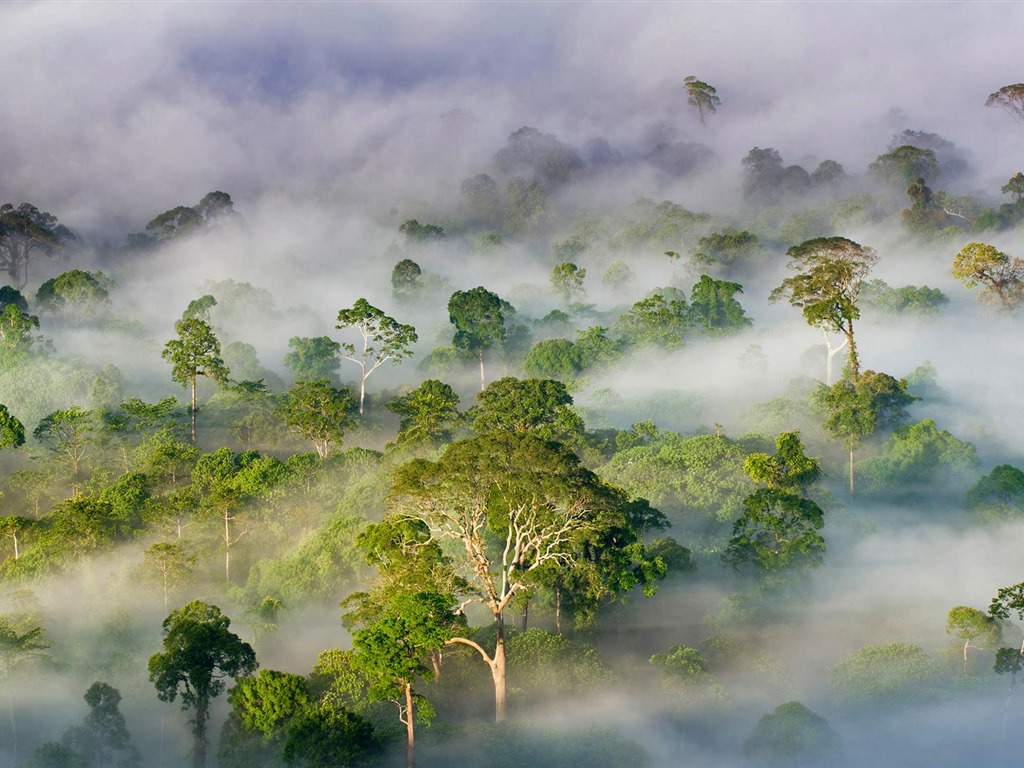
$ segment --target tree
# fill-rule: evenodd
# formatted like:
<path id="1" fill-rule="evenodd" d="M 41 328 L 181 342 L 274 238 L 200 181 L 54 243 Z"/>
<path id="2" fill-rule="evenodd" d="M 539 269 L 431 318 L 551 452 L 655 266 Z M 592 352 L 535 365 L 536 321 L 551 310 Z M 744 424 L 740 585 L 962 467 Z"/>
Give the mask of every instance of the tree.
<path id="1" fill-rule="evenodd" d="M 171 613 L 163 622 L 163 651 L 150 657 L 148 664 L 149 680 L 155 684 L 160 701 L 173 702 L 180 694 L 182 711 L 194 710 L 192 722 L 194 739 L 193 764 L 194 768 L 205 768 L 208 743 L 207 730 L 211 701 L 225 689 L 225 679 L 251 676 L 258 667 L 253 649 L 229 630 L 230 619 L 222 614 L 219 608 L 196 600 Z"/>
<path id="2" fill-rule="evenodd" d="M 23 289 L 28 284 L 28 264 L 39 253 L 50 255 L 63 248 L 65 243 L 76 238 L 72 232 L 58 222 L 56 217 L 27 203 L 23 203 L 16 208 L 11 204 L 0 205 L 0 268 L 6 269 L 11 281 L 18 290 Z"/>
<path id="3" fill-rule="evenodd" d="M 699 282 L 692 287 L 689 314 L 691 325 L 710 333 L 726 333 L 736 331 L 752 325 L 752 320 L 746 316 L 742 307 L 734 297 L 738 293 L 743 293 L 742 286 L 738 283 L 714 279 L 707 275 L 701 275 Z"/>
<path id="4" fill-rule="evenodd" d="M 909 145 L 903 145 L 877 157 L 868 167 L 868 172 L 880 181 L 893 188 L 901 190 L 914 183 L 916 179 L 933 180 L 939 167 L 935 152 L 930 149 L 924 149 Z"/>
<path id="5" fill-rule="evenodd" d="M 51 645 L 46 639 L 44 627 L 40 626 L 25 626 L 9 614 L 0 616 L 0 663 L 2 667 L 3 679 L 6 685 L 11 728 L 11 739 L 10 743 L 11 765 L 17 765 L 18 737 L 14 705 L 14 693 L 11 680 L 12 672 L 17 664 L 25 659 L 42 657 L 43 651 Z"/>
<path id="6" fill-rule="evenodd" d="M 172 365 L 171 379 L 189 389 L 191 396 L 191 434 L 193 445 L 196 440 L 197 380 L 200 375 L 222 384 L 227 383 L 229 371 L 221 358 L 221 345 L 208 323 L 198 318 L 186 318 L 175 324 L 178 337 L 167 342 L 161 356 Z"/>
<path id="7" fill-rule="evenodd" d="M 829 387 L 821 384 L 812 397 L 825 413 L 824 429 L 834 437 L 845 441 L 849 452 L 849 489 L 851 496 L 854 491 L 854 451 L 861 441 L 881 427 L 897 427 L 907 415 L 905 408 L 917 398 L 907 392 L 906 380 L 898 380 L 887 374 L 868 370 L 856 379 L 844 379 Z"/>
<path id="8" fill-rule="evenodd" d="M 954 606 L 947 615 L 946 633 L 963 642 L 962 653 L 962 674 L 968 674 L 969 652 L 970 647 L 979 650 L 990 648 L 993 652 L 1000 647 L 1002 636 L 1002 629 L 1000 621 L 981 610 L 968 606 Z M 975 645 L 972 641 L 978 641 L 982 645 Z"/>
<path id="9" fill-rule="evenodd" d="M 744 753 L 758 764 L 771 768 L 787 768 L 794 766 L 835 764 L 841 748 L 840 739 L 824 719 L 799 702 L 792 701 L 779 706 L 771 713 L 763 716 L 758 722 L 752 734 L 744 743 Z"/>
<path id="10" fill-rule="evenodd" d="M 936 684 L 941 676 L 941 668 L 919 645 L 905 642 L 895 642 L 890 644 L 863 647 L 841 659 L 831 670 L 831 684 L 840 694 L 854 701 L 891 701 L 918 696 L 927 700 L 931 697 L 928 689 Z"/>
<path id="11" fill-rule="evenodd" d="M 10 413 L 6 405 L 0 404 L 0 449 L 12 447 L 17 447 L 23 445 L 25 441 L 25 436 L 24 427 L 20 421 Z"/>
<path id="12" fill-rule="evenodd" d="M 77 480 L 80 473 L 80 463 L 88 447 L 93 441 L 92 435 L 96 428 L 95 418 L 93 413 L 77 406 L 55 411 L 44 417 L 33 432 L 33 436 L 56 454 L 68 460 L 72 476 Z"/>
<path id="13" fill-rule="evenodd" d="M 157 216 L 148 223 L 144 233 L 128 234 L 128 246 L 135 248 L 148 248 L 206 230 L 213 229 L 240 221 L 242 216 L 233 209 L 233 203 L 229 194 L 219 191 L 213 191 L 204 196 L 196 206 L 177 206 Z"/>
<path id="14" fill-rule="evenodd" d="M 568 303 L 575 298 L 581 297 L 586 293 L 583 285 L 586 274 L 586 269 L 582 268 L 571 262 L 565 262 L 557 265 L 553 268 L 551 279 L 552 288 Z"/>
<path id="15" fill-rule="evenodd" d="M 689 311 L 684 293 L 674 288 L 657 289 L 652 295 L 633 304 L 631 308 L 615 322 L 615 332 L 628 344 L 639 346 L 655 346 L 670 350 L 682 347 L 685 334 L 689 327 Z"/>
<path id="16" fill-rule="evenodd" d="M 503 225 L 504 232 L 512 238 L 521 238 L 540 234 L 548 225 L 550 216 L 548 199 L 544 189 L 539 183 L 531 182 L 517 176 L 510 179 L 507 186 Z"/>
<path id="17" fill-rule="evenodd" d="M 288 426 L 291 431 L 301 435 L 312 442 L 317 453 L 322 458 L 327 458 L 333 445 L 341 445 L 345 433 L 353 424 L 352 414 L 354 399 L 348 388 L 334 389 L 326 379 L 309 381 L 300 379 L 285 393 L 276 411 L 279 416 Z"/>
<path id="18" fill-rule="evenodd" d="M 391 275 L 392 293 L 395 300 L 400 302 L 416 295 L 423 288 L 423 275 L 421 267 L 413 260 L 407 258 L 396 263 Z"/>
<path id="19" fill-rule="evenodd" d="M 106 768 L 115 764 L 115 758 L 120 757 L 116 763 L 119 768 L 129 768 L 140 765 L 140 756 L 131 739 L 124 716 L 120 710 L 121 694 L 117 689 L 104 682 L 98 681 L 90 685 L 83 697 L 89 707 L 89 712 L 85 717 L 82 725 L 69 729 L 62 738 L 63 743 L 73 748 L 86 759 L 88 765 L 94 768 Z"/>
<path id="20" fill-rule="evenodd" d="M 749 562 L 765 573 L 777 573 L 788 568 L 803 568 L 820 564 L 826 544 L 819 532 L 824 522 L 824 513 L 817 504 L 804 496 L 809 487 L 820 479 L 822 472 L 817 460 L 807 457 L 798 433 L 788 431 L 776 438 L 776 454 L 752 453 L 744 460 L 743 469 L 750 479 L 765 486 L 756 490 L 743 500 L 744 513 L 734 524 L 731 537 L 722 557 L 735 568 Z"/>
<path id="21" fill-rule="evenodd" d="M 399 231 L 406 235 L 407 240 L 411 243 L 424 243 L 441 240 L 446 236 L 443 229 L 437 225 L 429 224 L 421 224 L 415 219 L 409 219 L 399 226 Z"/>
<path id="22" fill-rule="evenodd" d="M 771 204 L 781 193 L 780 187 L 784 171 L 783 161 L 778 151 L 773 148 L 764 148 L 754 147 L 741 162 L 743 169 L 743 191 L 744 199 L 762 205 Z"/>
<path id="23" fill-rule="evenodd" d="M 549 379 L 518 379 L 514 377 L 505 377 L 492 383 L 477 395 L 477 404 L 470 412 L 473 430 L 479 435 L 497 431 L 535 434 L 545 440 L 557 440 L 570 444 L 577 443 L 582 435 L 584 427 L 582 419 L 572 409 L 573 399 L 562 382 Z"/>
<path id="24" fill-rule="evenodd" d="M 721 103 L 715 88 L 691 75 L 684 78 L 684 82 L 688 98 L 688 104 L 696 108 L 699 114 L 701 123 L 705 126 L 705 114 L 711 114 L 716 112 Z"/>
<path id="25" fill-rule="evenodd" d="M 36 293 L 36 301 L 40 309 L 58 315 L 63 315 L 77 321 L 89 315 L 94 314 L 110 305 L 109 292 L 115 287 L 115 283 L 101 272 L 89 272 L 75 269 L 61 274 L 42 283 Z"/>
<path id="26" fill-rule="evenodd" d="M 981 478 L 967 491 L 965 503 L 967 508 L 980 518 L 996 521 L 1005 521 L 1019 519 L 1024 513 L 1024 472 L 1006 463 L 993 468 L 991 472 Z"/>
<path id="27" fill-rule="evenodd" d="M 367 302 L 364 298 L 359 298 L 351 308 L 339 310 L 337 329 L 354 327 L 359 333 L 363 342 L 358 350 L 354 344 L 342 344 L 345 353 L 340 356 L 357 364 L 361 371 L 359 398 L 359 414 L 363 415 L 366 380 L 375 370 L 388 361 L 397 364 L 412 353 L 410 348 L 418 339 L 414 326 L 402 324 Z"/>
<path id="28" fill-rule="evenodd" d="M 997 107 L 1005 110 L 1018 121 L 1024 121 L 1024 83 L 1005 85 L 987 97 L 985 107 Z"/>
<path id="29" fill-rule="evenodd" d="M 191 578 L 193 568 L 196 558 L 177 542 L 159 542 L 152 545 L 145 551 L 142 569 L 143 577 L 160 585 L 162 591 L 164 608 L 168 608 L 169 598 L 172 592 Z"/>
<path id="30" fill-rule="evenodd" d="M 702 268 L 718 268 L 726 277 L 750 269 L 757 261 L 762 253 L 759 237 L 748 231 L 738 231 L 730 227 L 720 231 L 699 237 L 692 261 Z"/>
<path id="31" fill-rule="evenodd" d="M 363 626 L 352 632 L 353 647 L 357 652 L 353 659 L 354 666 L 363 671 L 371 682 L 370 700 L 386 700 L 396 703 L 400 721 L 406 728 L 406 768 L 414 767 L 415 722 L 418 715 L 428 722 L 432 711 L 429 703 L 414 693 L 414 686 L 419 679 L 430 681 L 434 672 L 426 662 L 449 641 L 455 621 L 450 596 L 422 591 L 398 591 L 388 594 L 382 605 L 372 607 L 373 619 L 357 622 Z"/>
<path id="32" fill-rule="evenodd" d="M 472 647 L 491 671 L 494 688 L 496 721 L 504 721 L 506 709 L 505 613 L 512 599 L 530 588 L 529 574 L 543 568 L 569 568 L 577 560 L 580 540 L 598 526 L 610 525 L 607 507 L 619 500 L 565 447 L 531 435 L 502 432 L 453 443 L 436 463 L 418 458 L 398 468 L 389 497 L 392 519 L 422 525 L 433 542 L 451 541 L 458 546 L 452 550 L 453 567 L 465 580 L 462 604 L 481 603 L 488 609 L 494 623 L 495 643 L 492 652 L 470 637 L 456 636 L 446 642 Z"/>
<path id="33" fill-rule="evenodd" d="M 486 350 L 502 343 L 506 337 L 506 307 L 510 308 L 498 295 L 489 291 L 481 286 L 467 291 L 457 291 L 451 295 L 448 303 L 449 321 L 457 328 L 452 342 L 455 347 L 477 354 L 479 363 L 481 390 L 485 389 L 484 354 Z"/>
<path id="34" fill-rule="evenodd" d="M 11 366 L 28 355 L 38 340 L 33 334 L 33 330 L 40 328 L 38 317 L 23 311 L 14 303 L 8 303 L 0 309 L 0 359 L 4 360 L 6 365 Z"/>
<path id="35" fill-rule="evenodd" d="M 952 268 L 952 275 L 963 282 L 969 289 L 981 284 L 980 300 L 996 306 L 1002 311 L 1009 313 L 1019 308 L 1024 299 L 1024 259 L 1010 256 L 987 244 L 972 242 L 963 247 L 955 256 Z"/>
<path id="36" fill-rule="evenodd" d="M 524 372 L 533 377 L 547 379 L 555 379 L 571 384 L 583 370 L 585 364 L 583 350 L 568 339 L 549 339 L 538 342 L 531 348 L 523 364 Z"/>
<path id="37" fill-rule="evenodd" d="M 297 379 L 314 380 L 325 379 L 337 385 L 337 373 L 341 360 L 341 345 L 326 336 L 312 337 L 293 337 L 289 339 L 288 344 L 290 351 L 284 356 L 284 365 L 295 374 Z"/>
<path id="38" fill-rule="evenodd" d="M 398 443 L 411 443 L 423 441 L 441 443 L 450 441 L 453 427 L 462 420 L 457 408 L 460 399 L 450 385 L 435 379 L 423 381 L 418 388 L 387 403 L 385 407 L 400 417 L 399 430 L 397 438 Z"/>
<path id="39" fill-rule="evenodd" d="M 854 337 L 854 321 L 861 316 L 857 301 L 861 285 L 879 257 L 874 250 L 842 237 L 813 238 L 786 251 L 790 259 L 788 267 L 799 273 L 787 279 L 770 293 L 770 301 L 788 300 L 791 305 L 801 309 L 806 321 L 810 326 L 843 334 L 848 348 L 848 362 L 851 378 L 855 381 L 859 374 L 859 362 Z"/>
<path id="40" fill-rule="evenodd" d="M 1020 172 L 1009 179 L 1006 185 L 1001 188 L 1002 193 L 1012 195 L 1015 203 L 1020 203 L 1024 198 L 1024 173 Z"/>

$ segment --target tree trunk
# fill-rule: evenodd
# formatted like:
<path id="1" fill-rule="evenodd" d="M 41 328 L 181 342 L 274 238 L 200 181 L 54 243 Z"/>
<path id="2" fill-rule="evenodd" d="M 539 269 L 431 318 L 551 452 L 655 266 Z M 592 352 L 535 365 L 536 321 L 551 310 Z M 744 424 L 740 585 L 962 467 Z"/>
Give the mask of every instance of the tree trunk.
<path id="1" fill-rule="evenodd" d="M 209 702 L 202 697 L 198 697 L 196 704 L 196 713 L 193 725 L 193 732 L 195 740 L 193 752 L 193 768 L 205 768 L 206 764 L 207 750 L 207 746 L 206 726 L 209 715 Z"/>
<path id="2" fill-rule="evenodd" d="M 524 605 L 521 618 L 521 630 L 526 631 L 528 627 L 529 607 L 529 599 L 524 600 Z"/>
<path id="3" fill-rule="evenodd" d="M 506 661 L 505 652 L 504 621 L 503 616 L 499 614 L 496 618 L 496 643 L 494 655 L 490 665 L 493 679 L 495 695 L 495 722 L 504 722 L 506 718 Z"/>
<path id="4" fill-rule="evenodd" d="M 362 416 L 364 412 L 365 384 L 366 378 L 365 371 L 361 378 L 360 386 L 359 407 L 359 415 Z"/>
<path id="5" fill-rule="evenodd" d="M 479 366 L 480 376 L 480 388 L 482 392 L 485 388 L 484 358 L 482 347 L 478 351 Z"/>
<path id="6" fill-rule="evenodd" d="M 407 682 L 405 686 L 406 716 L 407 743 L 406 758 L 406 764 L 407 768 L 414 768 L 414 706 L 412 692 L 412 684 Z"/>
<path id="7" fill-rule="evenodd" d="M 854 448 L 851 443 L 849 454 L 849 492 L 852 497 L 854 494 Z"/>
<path id="8" fill-rule="evenodd" d="M 224 518 L 224 530 L 225 552 L 225 583 L 230 586 L 230 548 L 231 544 L 229 523 L 230 525 L 230 519 L 228 511 L 225 509 Z"/>
<path id="9" fill-rule="evenodd" d="M 555 631 L 557 635 L 562 635 L 561 624 L 561 590 L 560 585 L 556 585 L 555 592 Z"/>
<path id="10" fill-rule="evenodd" d="M 191 441 L 194 447 L 196 443 L 196 424 L 197 396 L 196 392 L 197 386 L 197 380 L 195 374 L 191 378 Z"/>

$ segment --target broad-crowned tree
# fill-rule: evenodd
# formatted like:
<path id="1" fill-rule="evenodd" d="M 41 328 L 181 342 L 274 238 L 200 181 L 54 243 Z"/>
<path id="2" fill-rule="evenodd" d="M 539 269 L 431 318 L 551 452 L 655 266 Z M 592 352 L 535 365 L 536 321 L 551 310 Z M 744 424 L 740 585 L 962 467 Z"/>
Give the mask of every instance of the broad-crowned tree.
<path id="1" fill-rule="evenodd" d="M 193 768 L 205 768 L 208 743 L 207 728 L 212 700 L 224 691 L 226 678 L 238 678 L 252 675 L 258 666 L 253 648 L 229 630 L 231 620 L 216 607 L 196 600 L 171 613 L 163 622 L 163 651 L 151 656 L 148 662 L 149 680 L 155 684 L 159 700 L 173 702 L 180 696 L 182 711 L 193 710 L 192 731 L 194 739 Z"/>
<path id="2" fill-rule="evenodd" d="M 430 379 L 423 382 L 414 390 L 387 403 L 385 407 L 400 417 L 399 430 L 397 438 L 398 443 L 432 442 L 439 443 L 447 442 L 451 439 L 454 429 L 463 418 L 457 409 L 460 399 L 450 385 L 435 379 Z"/>
<path id="3" fill-rule="evenodd" d="M 27 203 L 16 206 L 9 204 L 0 205 L 0 268 L 5 269 L 16 289 L 22 289 L 28 284 L 28 264 L 39 254 L 51 255 L 63 248 L 65 243 L 76 238 L 74 234 L 58 222 L 56 217 Z"/>
<path id="4" fill-rule="evenodd" d="M 412 354 L 411 347 L 418 339 L 414 326 L 402 324 L 367 302 L 364 298 L 359 298 L 351 308 L 339 310 L 337 329 L 355 328 L 361 337 L 361 343 L 358 347 L 348 343 L 342 344 L 343 353 L 341 357 L 360 366 L 359 415 L 363 415 L 366 379 L 383 364 L 389 361 L 396 364 Z"/>
<path id="5" fill-rule="evenodd" d="M 314 380 L 299 379 L 283 396 L 275 412 L 292 431 L 311 441 L 318 455 L 323 459 L 327 458 L 332 446 L 341 446 L 345 432 L 353 425 L 352 413 L 354 404 L 352 394 L 346 386 L 336 390 L 326 379 Z"/>
<path id="6" fill-rule="evenodd" d="M 842 237 L 827 237 L 808 240 L 786 251 L 790 259 L 788 267 L 798 273 L 784 280 L 770 295 L 770 301 L 786 300 L 793 306 L 800 309 L 807 323 L 812 327 L 843 334 L 848 347 L 848 364 L 852 381 L 859 377 L 859 362 L 854 335 L 854 321 L 860 318 L 858 298 L 861 285 L 878 259 L 877 253 L 872 249 Z"/>
<path id="7" fill-rule="evenodd" d="M 337 373 L 341 360 L 341 345 L 326 336 L 318 337 L 291 337 L 288 342 L 289 351 L 284 358 L 284 364 L 298 379 L 313 380 L 325 379 L 335 385 L 339 383 Z"/>
<path id="8" fill-rule="evenodd" d="M 985 106 L 1002 108 L 1018 121 L 1024 121 L 1024 83 L 1017 83 L 1004 86 L 989 95 L 986 100 Z"/>
<path id="9" fill-rule="evenodd" d="M 963 282 L 966 287 L 973 288 L 978 285 L 982 287 L 980 297 L 982 301 L 994 305 L 1003 312 L 1011 312 L 1019 308 L 1024 299 L 1024 259 L 1009 256 L 988 244 L 973 242 L 963 247 L 955 256 L 952 268 L 952 275 Z"/>

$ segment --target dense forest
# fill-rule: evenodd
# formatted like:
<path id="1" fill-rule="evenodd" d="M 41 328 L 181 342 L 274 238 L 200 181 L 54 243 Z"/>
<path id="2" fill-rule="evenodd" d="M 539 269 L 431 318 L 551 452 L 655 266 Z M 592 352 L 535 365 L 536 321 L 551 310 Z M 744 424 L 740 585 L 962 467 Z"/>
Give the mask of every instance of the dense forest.
<path id="1" fill-rule="evenodd" d="M 421 104 L 415 142 L 366 135 L 343 162 L 254 191 L 245 175 L 188 179 L 207 188 L 139 214 L 138 199 L 102 216 L 24 175 L 0 186 L 0 691 L 0 767 L 85 768 L 105 766 L 589 766 L 933 766 L 1015 762 L 1024 722 L 1024 577 L 1016 545 L 1024 533 L 1024 467 L 1017 350 L 1024 296 L 1024 153 L 990 156 L 894 111 L 873 127 L 870 157 L 854 166 L 841 143 L 824 156 L 768 146 L 756 129 L 756 95 L 699 67 L 672 76 L 665 116 L 604 134 L 557 119 L 501 126 L 455 103 Z M 1021 146 L 1024 84 L 995 85 L 962 104 Z"/>

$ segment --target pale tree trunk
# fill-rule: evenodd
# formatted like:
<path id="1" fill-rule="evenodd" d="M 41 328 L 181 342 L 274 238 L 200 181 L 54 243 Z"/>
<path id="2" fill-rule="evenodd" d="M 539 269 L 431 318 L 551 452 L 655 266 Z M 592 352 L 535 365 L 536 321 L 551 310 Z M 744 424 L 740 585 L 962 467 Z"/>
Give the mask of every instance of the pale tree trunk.
<path id="1" fill-rule="evenodd" d="M 194 374 L 191 378 L 191 441 L 194 447 L 196 443 L 196 422 L 197 400 L 197 380 Z"/>
<path id="2" fill-rule="evenodd" d="M 478 351 L 479 366 L 480 378 L 480 388 L 482 392 L 485 388 L 485 383 L 484 360 L 483 350 L 481 347 Z"/>
<path id="3" fill-rule="evenodd" d="M 362 416 L 364 412 L 365 386 L 365 383 L 367 376 L 365 372 L 365 367 L 364 365 L 362 372 L 360 384 L 359 407 L 359 415 Z"/>
<path id="4" fill-rule="evenodd" d="M 847 346 L 847 341 L 844 337 L 843 343 L 836 347 L 832 347 L 831 342 L 828 336 L 828 332 L 822 328 L 822 333 L 827 349 L 826 374 L 826 385 L 832 385 L 833 369 L 833 358 Z"/>
<path id="5" fill-rule="evenodd" d="M 561 588 L 558 584 L 555 589 L 555 630 L 557 635 L 562 635 L 561 624 Z"/>
<path id="6" fill-rule="evenodd" d="M 407 768 L 414 768 L 414 706 L 412 692 L 412 684 L 407 682 L 405 688 L 406 722 L 407 739 L 406 762 Z"/>
<path id="7" fill-rule="evenodd" d="M 852 497 L 854 494 L 854 446 L 851 444 L 849 452 L 849 493 Z"/>
<path id="8" fill-rule="evenodd" d="M 494 655 L 491 664 L 491 669 L 495 692 L 495 722 L 504 722 L 506 718 L 506 667 L 504 625 L 503 616 L 499 615 L 496 621 L 496 643 Z"/>

